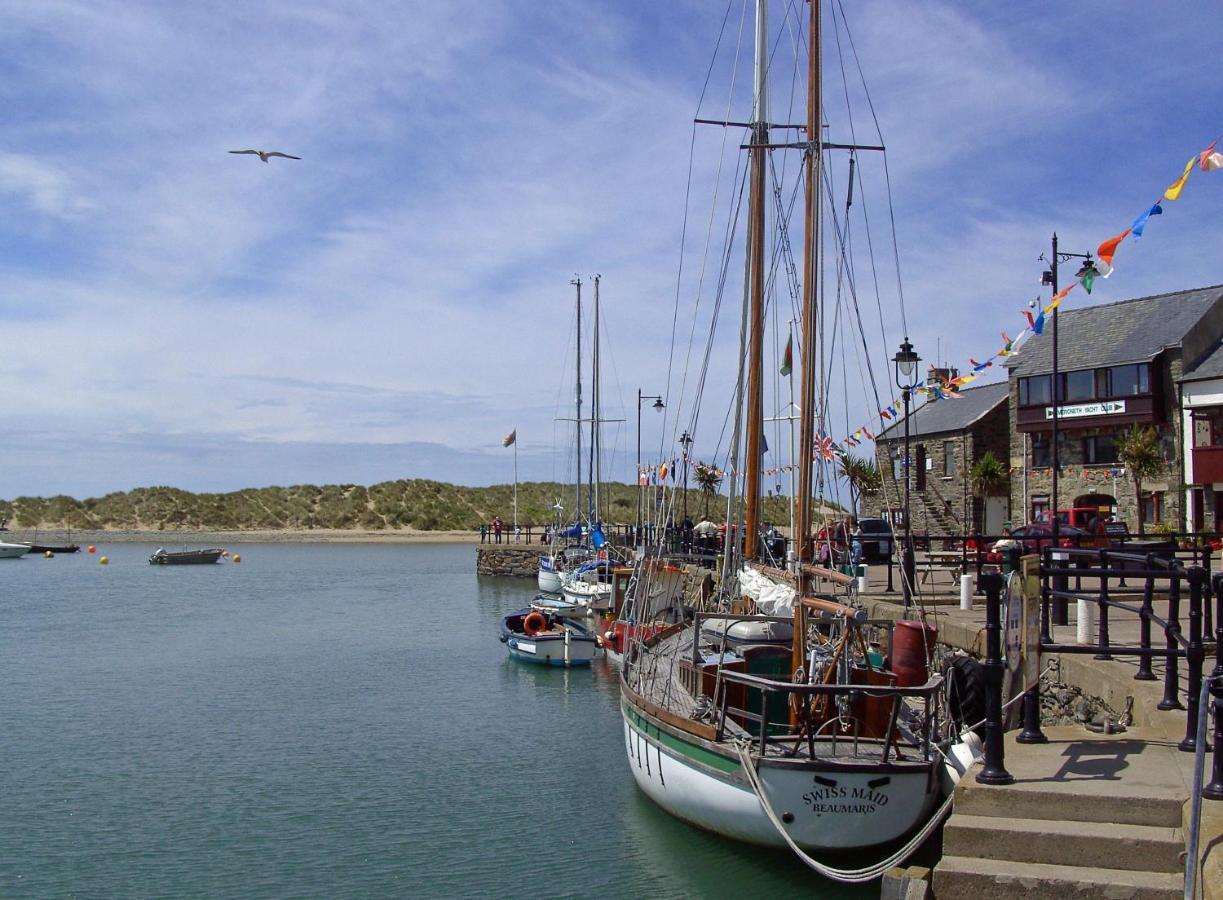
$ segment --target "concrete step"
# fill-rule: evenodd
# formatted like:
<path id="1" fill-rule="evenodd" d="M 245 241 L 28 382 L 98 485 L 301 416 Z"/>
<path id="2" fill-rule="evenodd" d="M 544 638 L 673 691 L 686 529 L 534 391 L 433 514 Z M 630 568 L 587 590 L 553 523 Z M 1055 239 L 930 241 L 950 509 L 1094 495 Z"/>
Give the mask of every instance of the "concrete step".
<path id="1" fill-rule="evenodd" d="M 1108 868 L 1082 868 L 1075 866 L 1052 866 L 1045 863 L 996 860 L 975 860 L 962 856 L 944 856 L 934 868 L 933 890 L 937 900 L 1004 900 L 1024 898 L 1091 900 L 1174 900 L 1184 894 L 1185 877 L 1168 872 L 1135 872 L 1130 869 Z"/>
<path id="2" fill-rule="evenodd" d="M 983 857 L 1026 863 L 1043 863 L 1057 866 L 1092 867 L 1138 871 L 1172 873 L 1183 870 L 1184 837 L 1179 828 L 1152 826 L 967 815 L 956 810 L 944 828 L 944 853 L 952 856 Z"/>
<path id="3" fill-rule="evenodd" d="M 1107 785 L 1111 793 L 1098 792 L 1089 797 L 1076 796 L 1071 792 L 1078 786 L 1054 783 L 1025 782 L 1007 786 L 986 786 L 975 782 L 976 769 L 963 780 L 955 802 L 955 812 L 978 816 L 1014 817 L 1032 819 L 1156 826 L 1177 827 L 1182 823 L 1183 798 L 1177 793 L 1144 785 L 1135 785 L 1115 781 Z"/>
<path id="4" fill-rule="evenodd" d="M 1068 897 L 1077 900 L 1171 900 L 1183 897 L 1184 875 L 1119 869 L 1093 868 L 973 858 L 944 855 L 934 870 L 933 891 L 937 900 L 1008 900 L 1025 897 L 1055 900 Z"/>

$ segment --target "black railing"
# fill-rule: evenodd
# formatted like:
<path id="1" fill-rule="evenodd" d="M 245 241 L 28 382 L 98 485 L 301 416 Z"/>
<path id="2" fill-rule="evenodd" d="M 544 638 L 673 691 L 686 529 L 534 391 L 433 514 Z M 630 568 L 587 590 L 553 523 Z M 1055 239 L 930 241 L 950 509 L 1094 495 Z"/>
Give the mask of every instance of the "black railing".
<path id="1" fill-rule="evenodd" d="M 1209 711 L 1199 708 L 1206 649 L 1202 627 L 1213 604 L 1215 666 L 1210 678 L 1223 675 L 1223 574 L 1210 579 L 1205 567 L 1185 564 L 1179 560 L 1100 549 L 1058 548 L 1056 559 L 1051 548 L 1041 556 L 1041 653 L 1093 654 L 1095 659 L 1110 660 L 1118 656 L 1138 657 L 1140 664 L 1135 680 L 1154 680 L 1151 659 L 1162 658 L 1165 663 L 1163 700 L 1156 707 L 1161 710 L 1186 709 L 1186 732 L 1177 748 L 1188 753 L 1197 750 L 1198 721 Z M 1002 669 L 1000 630 L 1003 588 L 1002 576 L 988 573 L 981 580 L 986 596 L 986 651 L 987 717 L 985 729 L 985 767 L 977 779 L 988 784 L 1011 783 L 1005 768 L 1002 739 L 1001 673 Z M 1049 623 L 1056 601 L 1094 603 L 1098 618 L 1096 639 L 1092 645 L 1054 643 Z M 1202 797 L 1223 800 L 1223 676 L 1211 685 L 1215 716 L 1213 778 L 1202 790 Z M 1024 695 L 1025 713 L 1021 743 L 1036 743 L 1045 740 L 1039 729 L 1040 683 Z M 1138 617 L 1140 625 L 1138 645 L 1118 645 L 1110 639 L 1110 615 L 1118 612 Z M 1143 579 L 1142 599 L 1137 604 L 1116 598 L 1114 591 L 1127 579 Z M 1180 661 L 1185 660 L 1187 680 L 1187 709 L 1180 701 Z M 1164 633 L 1164 647 L 1152 646 L 1150 624 L 1158 625 Z M 1155 615 L 1154 602 L 1167 600 L 1167 616 Z M 1187 599 L 1187 635 L 1181 625 L 1181 603 Z M 1082 581 L 1095 582 L 1095 590 L 1083 590 Z M 1076 579 L 1076 589 L 1069 589 L 1069 578 Z"/>

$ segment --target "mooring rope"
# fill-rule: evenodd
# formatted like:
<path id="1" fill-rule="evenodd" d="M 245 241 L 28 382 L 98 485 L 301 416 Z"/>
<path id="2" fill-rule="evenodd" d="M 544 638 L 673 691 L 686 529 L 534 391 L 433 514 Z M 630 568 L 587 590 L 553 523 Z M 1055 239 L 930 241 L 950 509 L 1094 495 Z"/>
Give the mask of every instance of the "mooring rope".
<path id="1" fill-rule="evenodd" d="M 844 883 L 865 883 L 875 879 L 913 853 L 930 835 L 951 809 L 954 798 L 954 791 L 950 794 L 931 818 L 904 846 L 885 859 L 871 866 L 857 869 L 839 869 L 820 862 L 809 855 L 792 839 L 766 797 L 747 743 L 737 741 L 736 748 L 743 768 L 764 811 L 776 829 L 794 853 L 810 868 L 827 878 Z"/>

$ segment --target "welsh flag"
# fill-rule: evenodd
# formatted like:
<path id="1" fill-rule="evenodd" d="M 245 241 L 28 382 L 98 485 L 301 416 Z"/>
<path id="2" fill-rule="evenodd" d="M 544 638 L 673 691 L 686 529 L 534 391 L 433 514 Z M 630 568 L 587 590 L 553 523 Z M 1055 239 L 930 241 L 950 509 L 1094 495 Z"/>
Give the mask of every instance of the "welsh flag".
<path id="1" fill-rule="evenodd" d="M 503 447 L 508 447 L 516 443 L 516 429 L 515 429 L 503 439 Z"/>
<path id="2" fill-rule="evenodd" d="M 793 355 L 793 342 L 791 333 L 788 339 L 784 353 L 783 362 L 780 369 L 780 374 L 784 376 L 790 375 L 792 371 Z"/>

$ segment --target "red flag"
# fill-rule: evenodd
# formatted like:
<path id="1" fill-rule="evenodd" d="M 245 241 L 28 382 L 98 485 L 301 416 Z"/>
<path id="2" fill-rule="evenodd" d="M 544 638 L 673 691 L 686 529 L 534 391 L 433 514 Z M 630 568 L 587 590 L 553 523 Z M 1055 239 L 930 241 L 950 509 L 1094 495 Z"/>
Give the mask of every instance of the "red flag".
<path id="1" fill-rule="evenodd" d="M 1100 244 L 1097 250 L 1098 257 L 1111 267 L 1112 261 L 1118 246 L 1130 233 L 1131 229 L 1127 228 L 1120 234 Z"/>

